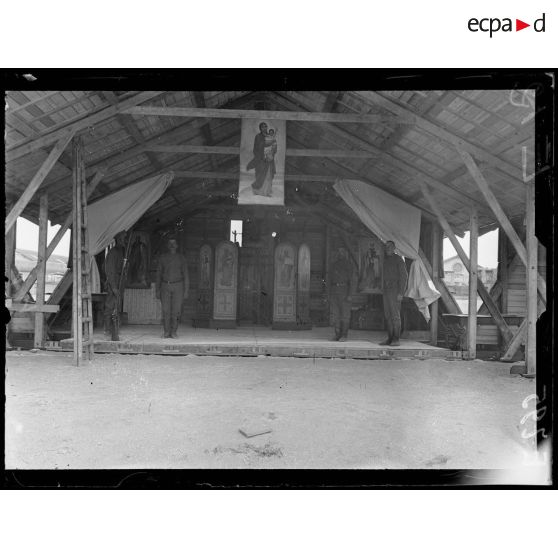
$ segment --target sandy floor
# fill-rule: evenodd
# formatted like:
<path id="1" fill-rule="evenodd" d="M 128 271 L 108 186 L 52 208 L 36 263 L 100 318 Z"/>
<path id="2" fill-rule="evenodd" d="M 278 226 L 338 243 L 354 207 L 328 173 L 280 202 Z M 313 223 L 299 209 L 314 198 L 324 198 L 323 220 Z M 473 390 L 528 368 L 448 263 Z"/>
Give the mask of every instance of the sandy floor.
<path id="1" fill-rule="evenodd" d="M 71 353 L 9 352 L 6 356 L 6 468 L 14 468 L 354 468 L 503 468 L 521 459 L 528 444 L 520 437 L 523 399 L 535 390 L 535 381 L 509 375 L 510 365 L 495 362 L 430 360 L 371 361 L 322 359 L 122 355 L 97 355 L 92 363 L 78 369 L 73 366 Z M 243 428 L 271 432 L 246 439 L 238 430 Z"/>

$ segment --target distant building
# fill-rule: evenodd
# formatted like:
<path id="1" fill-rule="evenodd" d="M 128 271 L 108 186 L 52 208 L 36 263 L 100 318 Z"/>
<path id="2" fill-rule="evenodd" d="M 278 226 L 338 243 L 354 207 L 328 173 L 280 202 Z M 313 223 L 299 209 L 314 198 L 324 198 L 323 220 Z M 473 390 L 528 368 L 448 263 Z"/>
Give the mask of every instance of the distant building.
<path id="1" fill-rule="evenodd" d="M 469 278 L 469 274 L 465 266 L 459 257 L 456 255 L 443 261 L 444 279 L 450 291 L 455 294 L 466 294 L 468 290 Z M 497 279 L 497 268 L 488 268 L 478 265 L 478 277 L 489 292 Z"/>
<path id="2" fill-rule="evenodd" d="M 67 257 L 53 254 L 47 261 L 46 270 L 46 275 L 45 296 L 50 295 L 67 270 Z M 37 251 L 16 248 L 15 253 L 15 267 L 20 274 L 22 279 L 25 280 L 31 271 L 37 264 Z M 36 282 L 29 291 L 34 300 L 36 296 Z"/>

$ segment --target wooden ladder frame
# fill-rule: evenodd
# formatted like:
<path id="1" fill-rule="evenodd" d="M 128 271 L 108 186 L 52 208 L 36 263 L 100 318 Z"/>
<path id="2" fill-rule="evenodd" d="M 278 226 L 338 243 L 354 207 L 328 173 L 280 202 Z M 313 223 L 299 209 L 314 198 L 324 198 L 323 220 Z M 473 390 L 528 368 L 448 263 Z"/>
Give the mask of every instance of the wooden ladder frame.
<path id="1" fill-rule="evenodd" d="M 72 234 L 73 238 L 72 251 L 73 264 L 72 319 L 74 365 L 79 366 L 84 359 L 91 360 L 93 356 L 93 328 L 92 305 L 90 282 L 90 269 L 91 265 L 89 253 L 87 213 L 87 198 L 85 182 L 85 172 L 83 154 L 83 139 L 79 136 L 72 140 L 74 166 L 73 171 L 73 188 L 72 197 L 73 209 Z"/>

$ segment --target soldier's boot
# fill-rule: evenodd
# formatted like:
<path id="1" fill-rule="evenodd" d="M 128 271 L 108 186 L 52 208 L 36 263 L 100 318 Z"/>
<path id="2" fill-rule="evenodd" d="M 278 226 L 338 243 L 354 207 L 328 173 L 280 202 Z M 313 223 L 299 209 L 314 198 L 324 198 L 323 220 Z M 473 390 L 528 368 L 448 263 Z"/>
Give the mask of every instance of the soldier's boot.
<path id="1" fill-rule="evenodd" d="M 379 344 L 379 345 L 386 346 L 391 345 L 393 338 L 393 330 L 391 326 L 389 324 L 387 330 L 388 335 L 387 339 L 380 343 Z"/>
<path id="2" fill-rule="evenodd" d="M 103 328 L 104 328 L 103 334 L 105 338 L 105 339 L 110 340 L 112 337 L 112 320 L 111 316 L 104 316 Z"/>
<path id="3" fill-rule="evenodd" d="M 171 334 L 171 322 L 170 317 L 164 316 L 163 319 L 163 327 L 164 329 L 163 334 L 163 338 L 170 338 Z"/>
<path id="4" fill-rule="evenodd" d="M 393 334 L 392 339 L 391 346 L 400 346 L 400 341 L 401 323 L 400 321 L 395 321 L 393 328 Z"/>
<path id="5" fill-rule="evenodd" d="M 178 318 L 174 316 L 171 320 L 170 337 L 175 339 L 178 338 L 177 332 L 178 322 Z"/>
<path id="6" fill-rule="evenodd" d="M 335 326 L 333 338 L 332 336 L 331 341 L 337 341 L 340 339 L 341 335 L 341 331 L 339 327 L 336 327 Z"/>
<path id="7" fill-rule="evenodd" d="M 349 325 L 348 322 L 343 321 L 342 323 L 341 321 L 341 328 L 339 340 L 340 342 L 344 342 L 347 341 Z"/>

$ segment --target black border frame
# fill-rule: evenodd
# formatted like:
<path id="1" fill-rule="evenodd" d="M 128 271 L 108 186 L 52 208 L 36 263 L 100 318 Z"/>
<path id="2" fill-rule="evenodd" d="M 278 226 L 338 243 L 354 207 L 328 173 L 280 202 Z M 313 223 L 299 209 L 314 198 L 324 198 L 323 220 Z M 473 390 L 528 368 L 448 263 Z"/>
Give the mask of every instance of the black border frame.
<path id="1" fill-rule="evenodd" d="M 554 420 L 555 383 L 553 376 L 555 361 L 554 263 L 555 257 L 555 168 L 556 101 L 554 91 L 556 75 L 554 69 L 357 69 L 177 69 L 167 70 L 145 69 L 38 69 L 2 70 L 3 90 L 190 90 L 338 90 L 367 90 L 536 89 L 535 142 L 536 236 L 547 249 L 547 309 L 537 323 L 537 372 L 536 383 L 539 443 L 545 435 L 552 439 Z M 430 470 L 310 470 L 292 469 L 254 470 L 250 469 L 116 470 L 3 470 L 3 487 L 9 489 L 264 489 L 385 488 L 393 489 L 424 488 L 550 488 L 554 486 L 505 485 L 492 483 L 494 470 L 477 469 L 459 470 L 450 469 Z M 552 479 L 556 468 L 556 448 L 552 447 Z M 9 314 L 4 308 L 4 321 L 9 320 Z M 0 394 L 5 395 L 5 386 L 2 382 Z M 5 437 L 3 427 L 0 436 Z"/>

